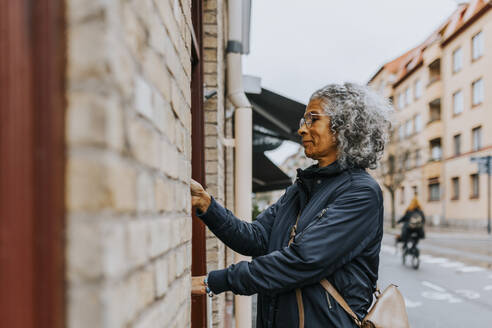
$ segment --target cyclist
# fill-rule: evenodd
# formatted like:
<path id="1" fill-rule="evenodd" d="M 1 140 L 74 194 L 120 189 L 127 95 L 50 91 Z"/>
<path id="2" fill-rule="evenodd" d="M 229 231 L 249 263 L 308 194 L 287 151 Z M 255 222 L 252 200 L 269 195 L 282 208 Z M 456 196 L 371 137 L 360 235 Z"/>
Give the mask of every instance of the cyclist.
<path id="1" fill-rule="evenodd" d="M 419 239 L 424 239 L 425 237 L 424 227 L 425 221 L 425 216 L 416 195 L 415 195 L 411 201 L 404 215 L 398 222 L 403 224 L 400 240 L 404 243 L 403 248 L 406 249 L 409 240 L 413 233 L 414 233 L 419 237 L 414 240 L 414 246 L 418 245 L 417 244 Z"/>

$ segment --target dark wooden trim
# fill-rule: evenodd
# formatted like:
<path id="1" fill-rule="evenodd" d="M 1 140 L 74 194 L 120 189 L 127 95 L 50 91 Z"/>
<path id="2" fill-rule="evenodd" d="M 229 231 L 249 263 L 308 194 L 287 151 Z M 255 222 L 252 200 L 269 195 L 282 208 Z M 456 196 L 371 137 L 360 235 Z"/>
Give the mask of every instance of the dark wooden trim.
<path id="1" fill-rule="evenodd" d="M 205 173 L 205 153 L 204 132 L 205 124 L 203 102 L 203 64 L 202 60 L 203 56 L 202 17 L 202 0 L 192 0 L 192 20 L 194 32 L 192 32 L 193 42 L 193 49 L 191 50 L 192 70 L 191 84 L 192 106 L 192 178 L 201 183 L 204 187 L 206 186 Z M 191 270 L 192 276 L 201 276 L 207 274 L 206 265 L 206 243 L 205 226 L 193 213 L 192 234 L 192 266 Z M 205 328 L 207 325 L 207 309 L 206 296 L 192 296 L 192 301 L 191 326 L 194 328 Z"/>
<path id="2" fill-rule="evenodd" d="M 65 11 L 64 0 L 31 0 L 32 18 L 31 32 L 33 52 L 31 60 L 32 68 L 33 111 L 34 125 L 34 206 L 35 210 L 34 221 L 34 302 L 36 327 L 49 328 L 61 328 L 65 326 L 65 244 L 64 240 L 65 214 L 65 111 L 66 106 L 65 95 L 65 24 L 64 15 Z"/>
<path id="3" fill-rule="evenodd" d="M 34 327 L 33 280 L 33 205 L 33 131 L 32 127 L 33 119 L 31 96 L 31 74 L 30 56 L 31 46 L 29 38 L 29 15 L 26 1 L 1 0 L 0 6 L 0 174 L 0 327 L 27 328 Z"/>
<path id="4" fill-rule="evenodd" d="M 64 112 L 65 108 L 64 93 L 65 58 L 64 21 L 64 1 L 28 0 L 24 1 L 0 1 L 0 102 L 2 108 L 0 112 L 0 288 L 0 326 L 29 328 L 34 327 L 49 328 L 60 328 L 65 326 L 64 211 L 64 168 L 65 164 L 64 149 Z"/>

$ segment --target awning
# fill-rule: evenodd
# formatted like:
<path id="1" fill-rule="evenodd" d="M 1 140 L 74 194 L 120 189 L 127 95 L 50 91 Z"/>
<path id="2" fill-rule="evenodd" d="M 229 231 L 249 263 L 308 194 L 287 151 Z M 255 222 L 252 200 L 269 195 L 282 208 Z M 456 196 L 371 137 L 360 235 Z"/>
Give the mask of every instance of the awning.
<path id="1" fill-rule="evenodd" d="M 272 150 L 278 148 L 284 140 L 295 141 L 293 142 L 302 143 L 300 137 L 297 133 L 299 121 L 305 110 L 305 105 L 265 89 L 261 87 L 261 93 L 246 93 L 247 96 L 253 107 L 253 192 L 263 192 L 284 189 L 292 184 L 292 179 L 265 156 L 264 151 Z"/>
<path id="2" fill-rule="evenodd" d="M 291 185 L 293 180 L 288 176 L 269 159 L 261 151 L 257 153 L 253 153 L 253 192 L 263 192 L 284 189 Z"/>
<path id="3" fill-rule="evenodd" d="M 270 131 L 273 135 L 282 140 L 289 140 L 301 144 L 300 136 L 297 133 L 300 119 L 304 113 L 306 105 L 285 97 L 263 88 L 261 88 L 261 94 L 247 93 L 247 96 L 253 107 L 253 125 L 258 125 Z"/>

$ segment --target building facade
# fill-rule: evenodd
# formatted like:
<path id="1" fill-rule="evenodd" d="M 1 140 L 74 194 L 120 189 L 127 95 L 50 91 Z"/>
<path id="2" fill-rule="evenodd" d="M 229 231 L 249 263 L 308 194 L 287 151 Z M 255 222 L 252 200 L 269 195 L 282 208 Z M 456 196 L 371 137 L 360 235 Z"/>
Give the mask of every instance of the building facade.
<path id="1" fill-rule="evenodd" d="M 103 0 L 31 1 L 2 3 L 0 13 L 2 86 L 4 79 L 12 88 L 2 88 L 1 147 L 2 160 L 0 189 L 1 211 L 0 220 L 1 268 L 0 326 L 17 328 L 106 327 L 206 327 L 234 327 L 233 296 L 228 292 L 214 297 L 210 308 L 207 296 L 191 297 L 191 278 L 233 263 L 233 254 L 193 216 L 191 205 L 190 178 L 199 179 L 219 202 L 234 211 L 234 176 L 233 109 L 226 92 L 227 0 Z"/>
<path id="2" fill-rule="evenodd" d="M 451 16 L 421 44 L 395 59 L 383 65 L 369 82 L 371 86 L 392 100 L 395 111 L 395 119 L 392 137 L 386 156 L 394 154 L 402 181 L 397 186 L 395 205 L 397 217 L 403 214 L 413 195 L 417 194 L 430 224 L 471 228 L 483 228 L 487 223 L 487 189 L 487 175 L 478 175 L 478 166 L 470 158 L 490 155 L 492 151 L 492 99 L 488 98 L 486 91 L 492 77 L 491 53 L 492 41 L 492 17 L 491 4 L 487 1 L 472 1 L 460 5 Z M 391 208 L 389 192 L 385 190 L 386 208 Z M 384 176 L 380 173 L 380 180 L 383 185 Z"/>

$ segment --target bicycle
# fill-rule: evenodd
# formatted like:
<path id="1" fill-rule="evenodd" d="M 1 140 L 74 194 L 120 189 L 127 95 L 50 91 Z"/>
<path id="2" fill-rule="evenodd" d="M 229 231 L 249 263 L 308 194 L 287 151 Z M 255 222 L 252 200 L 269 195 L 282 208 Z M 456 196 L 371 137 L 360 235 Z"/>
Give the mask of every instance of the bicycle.
<path id="1" fill-rule="evenodd" d="M 406 266 L 406 260 L 407 256 L 411 257 L 410 263 L 412 267 L 416 270 L 419 268 L 420 264 L 420 260 L 419 255 L 420 255 L 420 251 L 417 246 L 417 244 L 419 240 L 419 236 L 417 232 L 412 232 L 409 237 L 407 244 L 404 243 L 403 247 L 402 245 L 402 264 Z M 411 243 L 411 247 L 408 247 L 408 243 Z"/>

